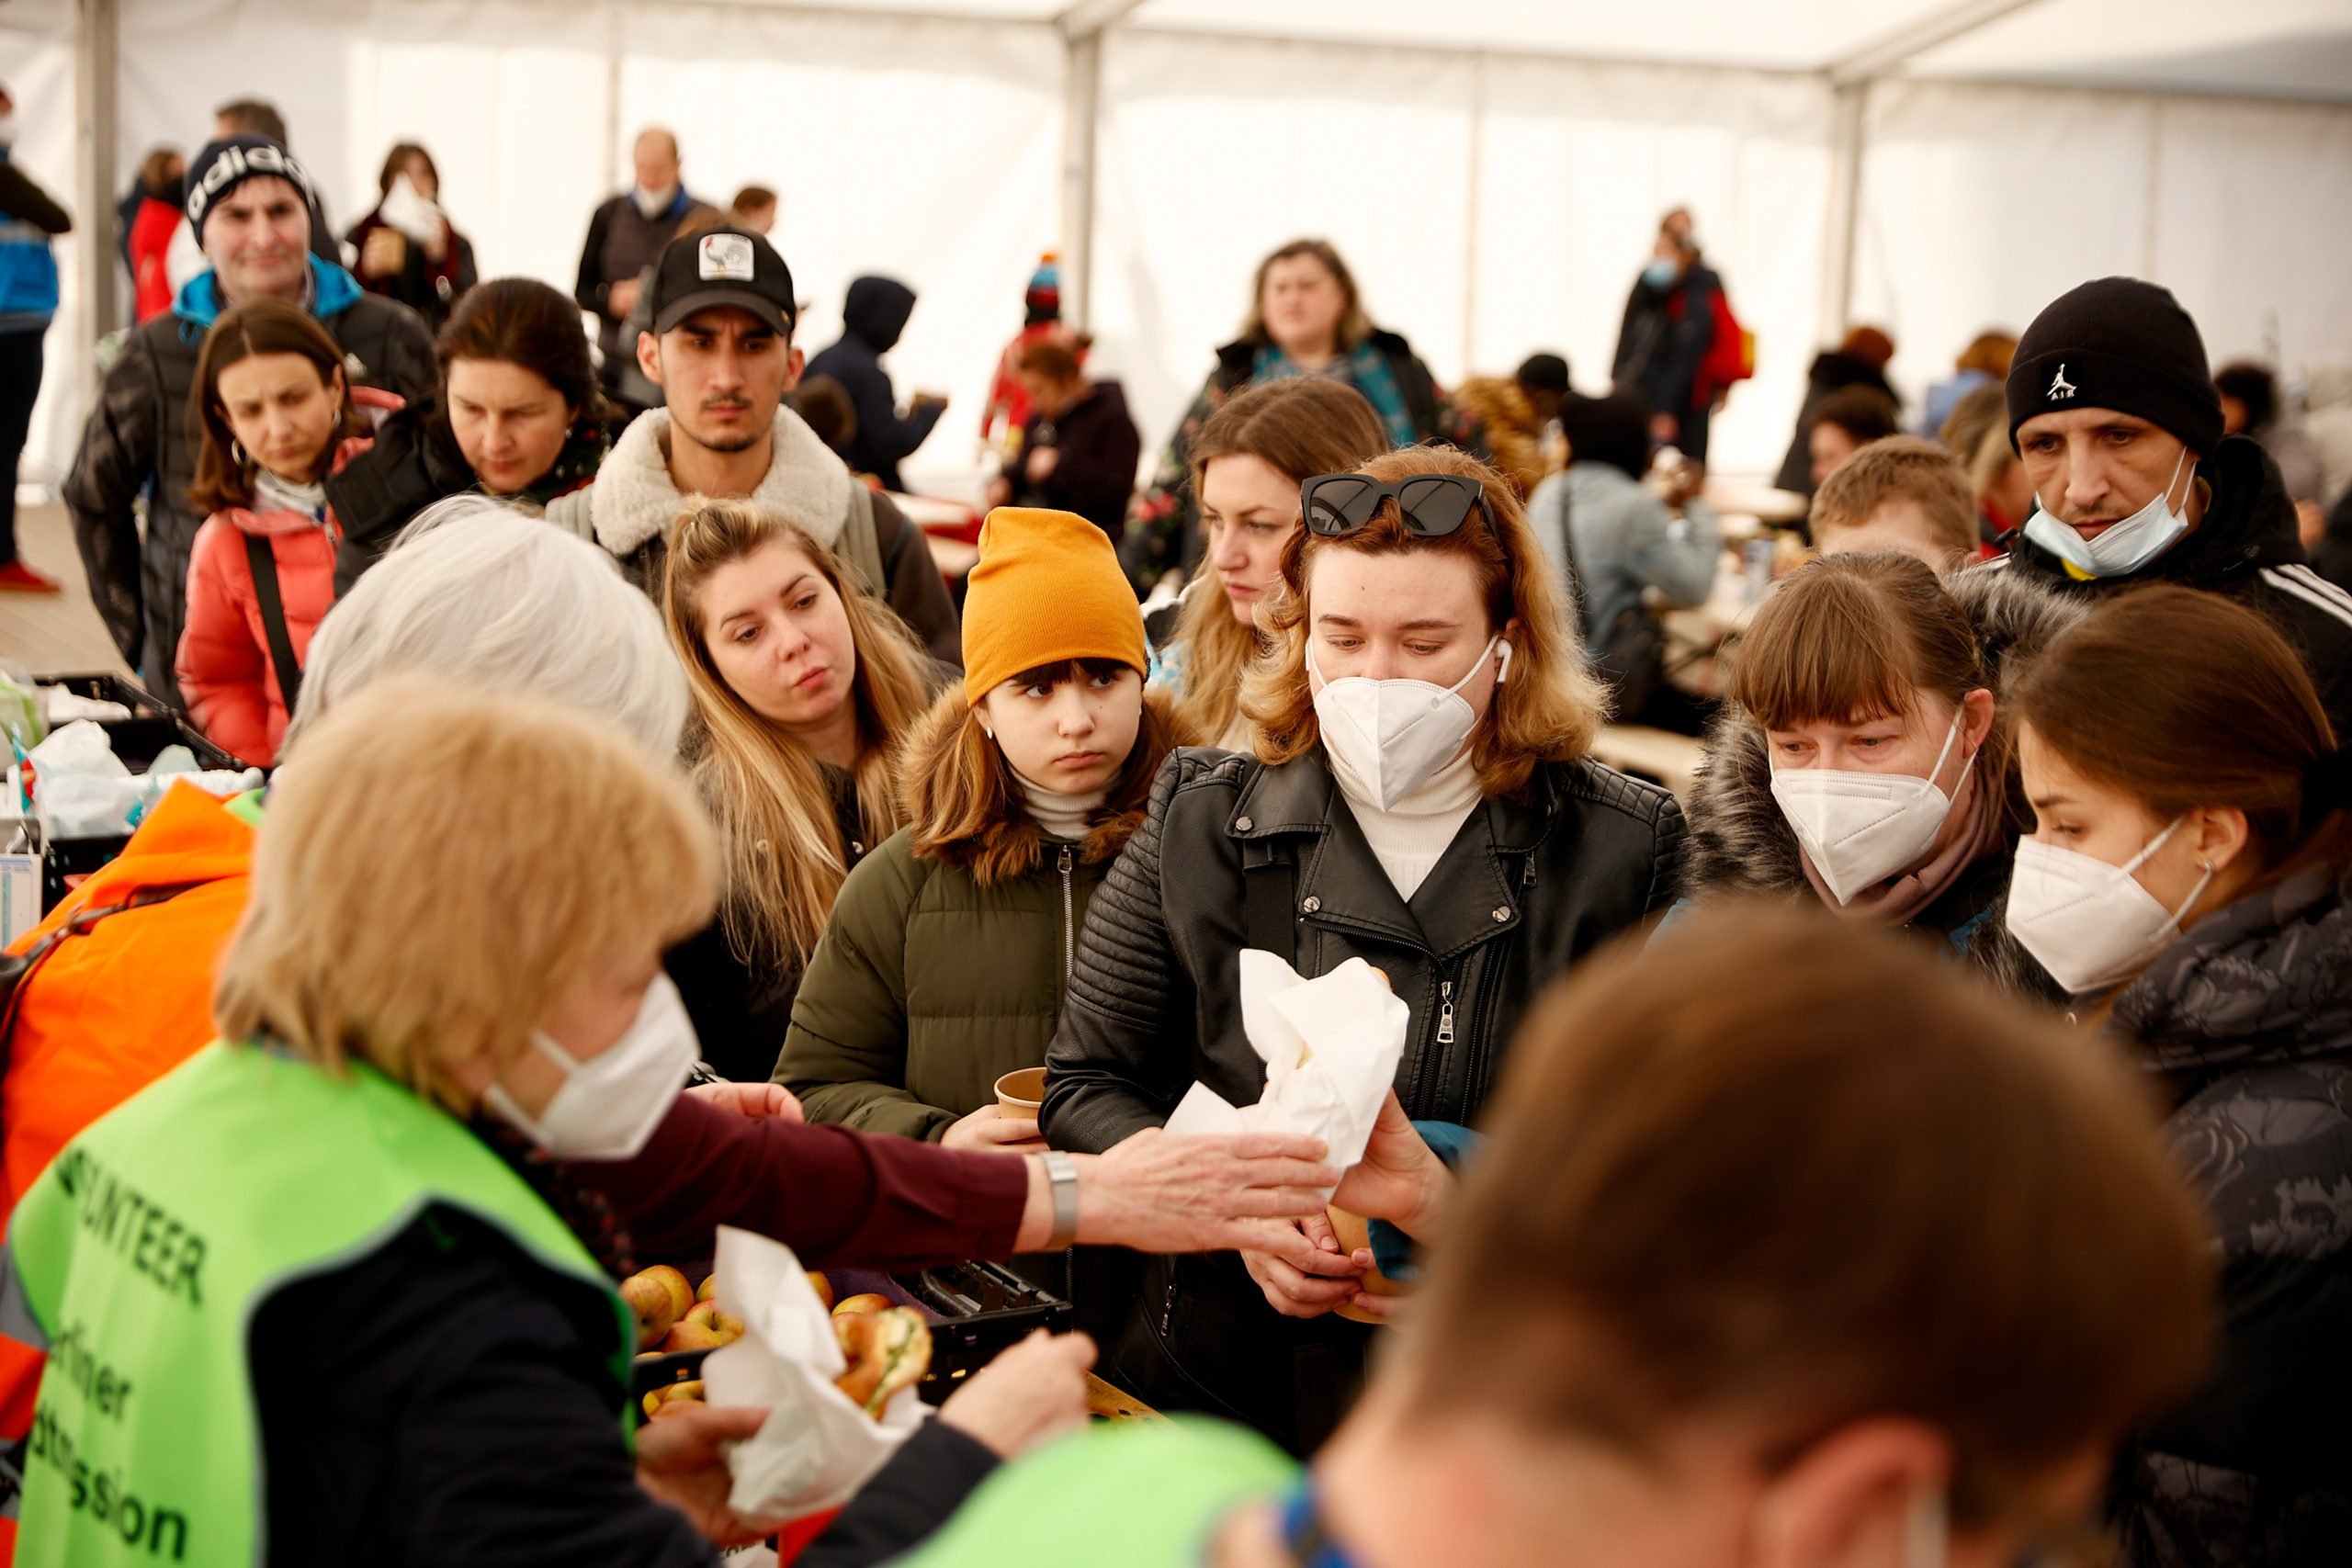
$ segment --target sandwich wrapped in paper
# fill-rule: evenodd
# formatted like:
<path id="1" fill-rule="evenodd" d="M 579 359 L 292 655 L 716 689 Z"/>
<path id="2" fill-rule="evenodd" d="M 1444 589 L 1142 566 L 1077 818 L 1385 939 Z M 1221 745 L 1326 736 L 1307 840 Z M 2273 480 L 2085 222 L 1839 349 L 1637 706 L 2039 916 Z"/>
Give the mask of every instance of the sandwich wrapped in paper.
<path id="1" fill-rule="evenodd" d="M 729 1505 L 740 1514 L 791 1521 L 841 1506 L 888 1458 L 927 1415 L 913 1388 L 929 1364 L 929 1335 L 917 1314 L 894 1311 L 875 1324 L 834 1323 L 793 1251 L 783 1244 L 740 1229 L 718 1228 L 715 1266 L 718 1299 L 747 1325 L 742 1338 L 709 1352 L 702 1370 L 707 1399 L 713 1405 L 750 1405 L 771 1411 L 759 1431 L 728 1454 L 733 1483 Z M 844 1341 L 860 1353 L 854 1367 L 844 1352 Z"/>
<path id="2" fill-rule="evenodd" d="M 1390 991 L 1384 975 L 1361 959 L 1352 959 L 1317 979 L 1304 980 L 1282 958 L 1260 950 L 1244 950 L 1239 955 L 1240 998 L 1246 1037 L 1266 1065 L 1267 1085 L 1258 1103 L 1237 1109 L 1202 1083 L 1194 1083 L 1165 1125 L 1170 1134 L 1209 1134 L 1255 1130 L 1296 1132 L 1322 1138 L 1329 1148 L 1328 1163 L 1343 1170 L 1361 1161 L 1385 1096 L 1396 1077 L 1409 1022 L 1408 1008 Z"/>

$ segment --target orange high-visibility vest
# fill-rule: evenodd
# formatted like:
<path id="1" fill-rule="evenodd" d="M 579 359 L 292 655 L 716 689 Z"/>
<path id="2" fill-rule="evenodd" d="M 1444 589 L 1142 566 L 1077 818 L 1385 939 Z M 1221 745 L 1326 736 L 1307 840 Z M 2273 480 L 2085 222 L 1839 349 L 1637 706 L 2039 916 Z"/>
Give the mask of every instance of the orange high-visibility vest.
<path id="1" fill-rule="evenodd" d="M 104 1114 L 186 1060 L 216 1036 L 209 1004 L 218 962 L 248 901 L 256 803 L 250 797 L 225 803 L 189 784 L 176 784 L 164 796 L 117 860 L 93 875 L 8 950 L 25 953 L 78 913 L 123 904 L 141 894 L 175 887 L 187 889 L 172 898 L 112 914 L 62 941 L 20 985 L 0 1081 L 0 1228 L 4 1228 L 18 1200 L 67 1143 Z M 38 1350 L 0 1335 L 0 1444 L 28 1434 L 44 1358 Z M 13 1559 L 15 1520 L 0 1518 L 0 1566 Z"/>

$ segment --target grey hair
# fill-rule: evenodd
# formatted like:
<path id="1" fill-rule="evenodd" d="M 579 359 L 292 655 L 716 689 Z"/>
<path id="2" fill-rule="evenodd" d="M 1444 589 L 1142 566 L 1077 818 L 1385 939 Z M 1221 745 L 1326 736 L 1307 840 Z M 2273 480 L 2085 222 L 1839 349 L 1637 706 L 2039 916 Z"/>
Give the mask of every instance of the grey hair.
<path id="1" fill-rule="evenodd" d="M 663 762 L 674 761 L 690 705 L 686 681 L 655 605 L 627 581 L 608 552 L 559 526 L 484 497 L 470 495 L 444 500 L 418 515 L 388 553 L 322 620 L 311 646 L 287 747 L 331 705 L 387 674 L 418 672 L 473 681 L 492 690 L 565 703 L 606 718 Z"/>

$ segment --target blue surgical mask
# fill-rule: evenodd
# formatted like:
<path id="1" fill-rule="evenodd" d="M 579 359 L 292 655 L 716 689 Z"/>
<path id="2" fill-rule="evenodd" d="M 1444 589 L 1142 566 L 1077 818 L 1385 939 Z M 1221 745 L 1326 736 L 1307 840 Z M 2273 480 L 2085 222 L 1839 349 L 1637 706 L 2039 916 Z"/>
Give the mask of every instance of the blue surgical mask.
<path id="1" fill-rule="evenodd" d="M 1662 289 L 1669 287 L 1676 281 L 1677 272 L 1675 262 L 1663 257 L 1651 260 L 1644 268 L 1641 276 L 1644 282 L 1654 288 Z"/>
<path id="2" fill-rule="evenodd" d="M 2171 505 L 2172 486 L 2178 481 L 2188 451 L 2184 447 L 2168 485 L 2133 515 L 2107 528 L 2089 541 L 2038 505 L 2023 530 L 2026 536 L 2090 578 L 2129 577 L 2168 550 L 2189 529 L 2186 502 L 2194 487 L 2194 465 L 2189 466 L 2190 485 L 2183 490 L 2180 510 Z"/>

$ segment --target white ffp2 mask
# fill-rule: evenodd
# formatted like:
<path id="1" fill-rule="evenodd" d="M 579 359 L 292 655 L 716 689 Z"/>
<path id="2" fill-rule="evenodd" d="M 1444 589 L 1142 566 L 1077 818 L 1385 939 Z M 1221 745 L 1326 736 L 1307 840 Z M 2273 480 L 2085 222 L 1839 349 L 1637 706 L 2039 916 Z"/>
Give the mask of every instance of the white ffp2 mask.
<path id="1" fill-rule="evenodd" d="M 2185 446 L 2169 482 L 2139 511 L 2086 541 L 2074 529 L 2038 506 L 2022 531 L 2027 537 L 2091 578 L 2129 577 L 2169 549 L 2188 530 L 2187 502 L 2194 487 L 2194 465 L 2189 466 L 2190 486 L 2183 491 L 2180 510 L 2174 509 L 2169 499 L 2188 454 Z"/>
<path id="2" fill-rule="evenodd" d="M 1460 753 L 1476 725 L 1478 716 L 1460 694 L 1498 648 L 1502 656 L 1496 684 L 1507 679 L 1512 647 L 1498 635 L 1491 639 L 1464 676 L 1449 688 L 1409 677 L 1378 680 L 1352 675 L 1327 681 L 1312 696 L 1323 744 L 1370 790 L 1384 811 L 1410 795 Z M 1310 677 L 1317 675 L 1311 635 L 1305 661 Z"/>
<path id="3" fill-rule="evenodd" d="M 1773 769 L 1770 790 L 1814 867 L 1840 905 L 1926 857 L 1950 815 L 1959 784 L 1950 795 L 1934 784 L 1959 736 L 1965 707 L 1956 716 L 1928 776 L 1827 769 Z"/>
<path id="4" fill-rule="evenodd" d="M 484 1091 L 484 1104 L 551 1156 L 565 1160 L 619 1161 L 639 1154 L 680 1092 L 699 1056 L 698 1040 L 679 992 L 668 975 L 658 975 L 648 988 L 638 1015 L 617 1042 L 587 1062 L 578 1061 L 558 1043 L 535 1030 L 531 1043 L 564 1071 L 564 1081 L 536 1118 L 523 1111 L 503 1086 L 494 1082 Z"/>
<path id="5" fill-rule="evenodd" d="M 2017 846 L 2007 919 L 2010 931 L 2060 987 L 2075 995 L 2089 992 L 2129 979 L 2179 936 L 2179 919 L 2201 897 L 2213 874 L 2210 866 L 2178 910 L 2168 910 L 2132 875 L 2178 829 L 2178 818 L 2121 867 L 2034 838 L 2022 839 Z"/>

